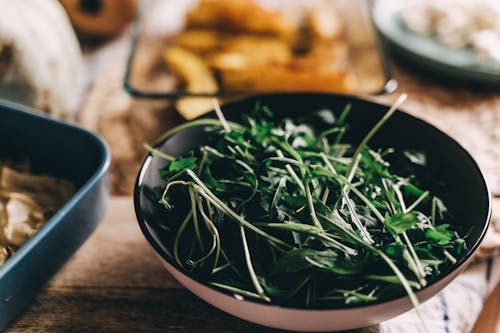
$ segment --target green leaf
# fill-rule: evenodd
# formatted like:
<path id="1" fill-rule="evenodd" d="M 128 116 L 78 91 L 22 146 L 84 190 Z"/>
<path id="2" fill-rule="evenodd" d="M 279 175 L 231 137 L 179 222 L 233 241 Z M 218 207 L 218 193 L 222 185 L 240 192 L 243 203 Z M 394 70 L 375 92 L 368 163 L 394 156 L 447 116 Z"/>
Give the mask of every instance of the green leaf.
<path id="1" fill-rule="evenodd" d="M 391 243 L 384 248 L 384 252 L 390 257 L 392 258 L 396 258 L 399 257 L 406 247 L 404 244 L 398 243 Z"/>
<path id="2" fill-rule="evenodd" d="M 330 272 L 340 275 L 352 275 L 359 274 L 363 272 L 366 266 L 369 256 L 363 258 L 363 260 L 357 262 L 349 260 L 338 260 L 332 265 L 324 265 L 323 269 Z"/>
<path id="3" fill-rule="evenodd" d="M 294 249 L 284 254 L 278 259 L 273 268 L 273 274 L 284 273 L 293 273 L 298 272 L 307 268 L 314 267 L 310 262 L 306 260 L 306 256 L 322 264 L 331 266 L 335 262 L 337 255 L 334 251 L 328 250 L 323 251 L 319 251 L 311 249 Z"/>
<path id="4" fill-rule="evenodd" d="M 418 218 L 412 213 L 398 213 L 394 215 L 386 218 L 384 222 L 387 228 L 389 228 L 393 233 L 400 234 L 408 230 L 418 223 Z"/>
<path id="5" fill-rule="evenodd" d="M 169 164 L 168 171 L 172 173 L 181 171 L 187 169 L 195 170 L 197 158 L 193 156 L 190 156 L 190 157 L 178 159 L 174 161 L 173 161 Z"/>
<path id="6" fill-rule="evenodd" d="M 453 238 L 454 234 L 453 232 L 447 230 L 449 226 L 448 224 L 442 224 L 437 226 L 433 229 L 431 228 L 425 230 L 425 236 L 430 240 L 432 240 L 438 244 L 443 246 L 444 245 L 448 245 Z"/>
<path id="7" fill-rule="evenodd" d="M 425 191 L 419 188 L 412 184 L 411 184 L 407 183 L 409 184 L 404 184 L 402 187 L 404 195 L 407 197 L 409 197 L 415 199 L 421 196 Z"/>

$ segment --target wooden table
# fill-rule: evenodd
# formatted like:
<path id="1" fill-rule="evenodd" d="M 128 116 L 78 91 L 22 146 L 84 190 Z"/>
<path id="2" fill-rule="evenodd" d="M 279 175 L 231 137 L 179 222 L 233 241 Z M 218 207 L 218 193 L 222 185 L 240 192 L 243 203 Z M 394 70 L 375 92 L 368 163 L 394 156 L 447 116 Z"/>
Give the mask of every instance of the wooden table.
<path id="1" fill-rule="evenodd" d="M 139 230 L 134 214 L 131 196 L 111 198 L 107 217 L 95 233 L 38 296 L 30 308 L 15 322 L 9 327 L 8 332 L 36 332 L 40 331 L 57 332 L 120 332 L 127 331 L 150 332 L 269 332 L 270 330 L 236 319 L 206 304 L 181 287 L 162 267 Z M 471 151 L 486 173 L 494 194 L 496 207 L 500 206 L 500 93 L 476 91 L 472 88 L 458 87 L 435 81 L 396 64 L 394 68 L 396 77 L 400 83 L 399 92 L 408 92 L 409 98 L 403 109 L 432 123 L 449 134 Z M 114 94 L 124 98 L 120 82 L 126 53 L 120 50 L 110 53 L 114 63 L 106 66 L 106 71 L 116 73 L 110 77 L 99 78 L 106 87 L 114 86 L 114 90 L 95 89 L 105 95 L 106 100 L 112 99 Z M 492 332 L 499 316 L 492 301 L 491 312 L 486 311 L 483 327 L 476 328 L 476 332 Z M 396 99 L 394 94 L 373 99 L 389 104 Z M 132 164 L 128 176 L 132 181 L 138 166 Z M 106 137 L 109 133 L 104 127 L 101 133 Z M 112 151 L 116 159 L 119 153 L 116 149 Z M 110 102 L 109 108 L 117 106 Z M 498 215 L 500 208 L 493 212 Z M 131 101 L 128 108 L 133 109 Z M 110 110 L 98 110 L 103 113 Z"/>

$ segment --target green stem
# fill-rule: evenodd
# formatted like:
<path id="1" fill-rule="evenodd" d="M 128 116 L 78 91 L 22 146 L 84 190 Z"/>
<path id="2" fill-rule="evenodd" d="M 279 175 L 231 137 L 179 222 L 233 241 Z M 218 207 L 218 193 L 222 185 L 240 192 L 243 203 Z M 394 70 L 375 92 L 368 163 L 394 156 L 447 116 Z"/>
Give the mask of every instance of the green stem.
<path id="1" fill-rule="evenodd" d="M 429 195 L 429 191 L 426 191 L 412 204 L 406 209 L 405 213 L 410 212 L 414 209 Z"/>
<path id="2" fill-rule="evenodd" d="M 156 156 L 168 161 L 174 161 L 176 158 L 163 152 L 162 152 L 159 150 L 146 143 L 144 143 L 143 146 L 145 149 L 147 151 L 153 155 L 154 156 Z"/>
<path id="3" fill-rule="evenodd" d="M 180 239 L 186 227 L 192 216 L 192 211 L 189 211 L 182 223 L 176 235 L 173 246 L 173 252 L 174 258 L 179 265 L 180 267 L 184 268 L 184 266 L 180 259 L 179 254 L 179 245 Z"/>
<path id="4" fill-rule="evenodd" d="M 258 234 L 266 238 L 276 244 L 278 244 L 290 249 L 294 247 L 287 243 L 271 235 L 270 235 L 256 227 L 231 209 L 221 200 L 207 188 L 205 184 L 201 181 L 193 171 L 187 168 L 186 172 L 195 182 L 195 186 L 198 187 L 198 192 L 215 206 L 226 213 L 229 217 L 239 223 Z"/>
<path id="5" fill-rule="evenodd" d="M 218 102 L 216 98 L 213 98 L 212 101 L 214 108 L 215 112 L 225 131 L 226 132 L 230 132 L 231 130 L 231 128 L 229 124 L 225 118 Z"/>
<path id="6" fill-rule="evenodd" d="M 263 289 L 258 280 L 258 278 L 253 267 L 253 266 L 248 246 L 245 233 L 244 227 L 240 225 L 240 231 L 245 259 L 250 277 L 251 280 L 257 293 L 264 301 L 269 302 L 270 302 L 270 298 L 266 295 L 265 294 Z"/>
<path id="7" fill-rule="evenodd" d="M 196 238 L 201 251 L 204 251 L 204 246 L 201 235 L 199 227 L 197 209 L 194 192 L 192 186 L 188 186 L 188 190 L 191 203 L 191 207 L 193 222 L 194 229 Z"/>
<path id="8" fill-rule="evenodd" d="M 157 139 L 153 145 L 155 146 L 171 136 L 180 132 L 188 128 L 200 126 L 210 126 L 223 127 L 222 123 L 218 119 L 208 118 L 202 118 L 185 123 L 175 127 L 164 133 L 161 137 Z M 234 129 L 242 130 L 244 127 L 240 124 L 228 121 L 227 123 Z"/>
<path id="9" fill-rule="evenodd" d="M 205 213 L 201 199 L 201 198 L 198 194 L 196 197 L 196 202 L 201 215 L 206 225 L 208 230 L 212 233 L 213 237 L 213 244 L 212 248 L 205 258 L 208 258 L 215 250 L 215 257 L 213 267 L 214 271 L 218 263 L 220 255 L 220 237 L 217 229 L 215 225 L 211 220 Z"/>
<path id="10" fill-rule="evenodd" d="M 234 287 L 219 283 L 214 282 L 210 282 L 210 285 L 220 288 L 241 296 L 255 298 L 260 299 L 261 297 L 260 295 L 249 291 Z"/>
<path id="11" fill-rule="evenodd" d="M 352 160 L 347 173 L 349 175 L 354 167 L 355 167 L 356 161 L 362 150 L 370 140 L 386 122 L 394 113 L 400 105 L 404 103 L 407 98 L 407 94 L 403 93 L 399 97 L 389 110 L 376 124 L 369 132 L 361 142 L 358 146 L 355 152 L 352 157 Z"/>

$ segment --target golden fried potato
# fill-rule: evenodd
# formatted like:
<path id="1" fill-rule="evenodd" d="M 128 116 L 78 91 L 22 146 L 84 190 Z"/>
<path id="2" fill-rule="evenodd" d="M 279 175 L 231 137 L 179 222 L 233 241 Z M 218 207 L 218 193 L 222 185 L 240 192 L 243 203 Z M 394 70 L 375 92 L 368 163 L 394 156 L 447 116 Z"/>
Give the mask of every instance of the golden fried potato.
<path id="1" fill-rule="evenodd" d="M 188 27 L 215 29 L 266 34 L 286 36 L 294 36 L 297 32 L 297 26 L 281 13 L 266 10 L 251 0 L 238 0 L 234 1 L 224 0 L 201 0 L 199 4 L 195 9 L 188 13 L 186 23 Z"/>
<path id="2" fill-rule="evenodd" d="M 265 37 L 253 35 L 242 35 L 227 40 L 222 51 L 213 53 L 208 59 L 209 65 L 213 68 L 219 70 L 234 69 L 238 69 L 246 67 L 252 68 L 287 63 L 294 57 L 292 51 L 287 43 L 281 39 L 270 37 Z"/>
<path id="3" fill-rule="evenodd" d="M 185 85 L 186 91 L 194 93 L 214 93 L 218 91 L 218 85 L 214 76 L 210 69 L 201 57 L 188 50 L 177 46 L 167 48 L 164 52 L 164 58 L 170 69 L 176 73 L 179 78 Z M 186 119 L 192 119 L 212 109 L 213 109 L 212 98 L 193 98 L 192 97 L 179 99 L 176 103 L 176 107 L 180 114 Z"/>
<path id="4" fill-rule="evenodd" d="M 253 68 L 248 67 L 227 69 L 220 71 L 221 83 L 222 90 L 237 91 L 255 91 L 259 92 L 288 91 L 348 92 L 351 87 L 351 77 L 345 69 L 345 62 L 347 54 L 345 49 L 345 45 L 341 43 L 330 43 L 332 44 L 318 46 L 303 56 L 293 58 L 289 63 Z"/>
<path id="5" fill-rule="evenodd" d="M 189 97 L 187 98 L 182 98 L 176 102 L 176 108 L 181 115 L 187 120 L 191 120 L 208 112 L 214 110 L 213 97 Z M 221 106 L 225 103 L 236 101 L 242 97 L 227 97 L 229 98 L 217 99 Z"/>
<path id="6" fill-rule="evenodd" d="M 221 72 L 222 82 L 222 88 L 226 90 L 256 92 L 271 92 L 275 91 L 286 92 L 346 92 L 350 90 L 350 82 L 349 75 L 344 71 L 320 71 L 314 72 L 294 69 L 289 66 L 276 66 L 265 69 L 264 68 L 249 70 L 245 69 L 239 70 L 229 70 Z"/>
<path id="7" fill-rule="evenodd" d="M 340 41 L 322 42 L 313 44 L 310 50 L 305 54 L 294 58 L 291 64 L 292 68 L 299 68 L 303 70 L 320 71 L 337 71 L 348 67 L 348 47 L 344 42 L 339 40 Z"/>
<path id="8" fill-rule="evenodd" d="M 186 97 L 176 101 L 175 106 L 180 115 L 186 120 L 190 120 L 202 115 L 214 109 L 213 102 L 211 97 Z"/>
<path id="9" fill-rule="evenodd" d="M 168 47 L 164 52 L 164 58 L 168 66 L 185 85 L 187 91 L 194 93 L 214 93 L 218 91 L 218 85 L 212 72 L 201 57 L 183 48 L 176 46 Z"/>
<path id="10" fill-rule="evenodd" d="M 177 46 L 181 47 L 198 54 L 205 54 L 211 52 L 213 52 L 222 47 L 224 41 L 228 36 L 224 33 L 219 31 L 209 30 L 187 30 L 182 32 L 175 37 L 172 42 Z"/>
<path id="11" fill-rule="evenodd" d="M 332 40 L 340 37 L 343 30 L 342 22 L 332 2 L 327 0 L 317 1 L 307 14 L 306 25 L 309 32 L 314 39 L 321 40 Z"/>

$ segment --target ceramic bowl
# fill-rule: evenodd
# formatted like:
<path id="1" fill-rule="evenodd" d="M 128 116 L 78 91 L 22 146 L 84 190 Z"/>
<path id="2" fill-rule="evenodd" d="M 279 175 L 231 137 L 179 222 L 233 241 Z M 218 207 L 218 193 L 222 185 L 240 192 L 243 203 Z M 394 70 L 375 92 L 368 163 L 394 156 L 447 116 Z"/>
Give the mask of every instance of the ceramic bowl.
<path id="1" fill-rule="evenodd" d="M 177 267 L 167 246 L 162 243 L 155 228 L 155 220 L 162 218 L 163 207 L 149 195 L 154 188 L 163 185 L 158 170 L 168 164 L 163 160 L 148 154 L 137 178 L 134 197 L 136 213 L 141 230 L 168 271 L 187 288 L 202 299 L 228 313 L 248 321 L 274 328 L 299 331 L 321 331 L 344 330 L 368 326 L 387 320 L 413 308 L 406 296 L 378 303 L 339 309 L 318 309 L 296 308 L 265 304 L 218 290 L 199 281 L 195 277 Z M 393 147 L 397 149 L 418 149 L 426 152 L 431 174 L 446 184 L 444 192 L 439 194 L 445 201 L 449 209 L 456 217 L 456 222 L 465 230 L 472 230 L 467 240 L 468 248 L 467 253 L 452 267 L 441 275 L 439 279 L 416 293 L 422 303 L 437 293 L 454 279 L 467 265 L 471 260 L 488 227 L 490 214 L 490 203 L 489 192 L 483 176 L 476 163 L 465 149 L 443 132 L 425 122 L 406 113 L 397 111 L 371 141 L 370 147 Z M 222 110 L 229 120 L 238 120 L 241 114 L 254 108 L 257 101 L 271 109 L 277 117 L 294 117 L 310 110 L 325 108 L 340 112 L 347 103 L 352 103 L 352 110 L 347 120 L 351 128 L 349 132 L 351 142 L 359 142 L 362 138 L 383 115 L 389 107 L 348 96 L 316 94 L 273 94 L 253 97 L 242 101 L 224 105 Z M 185 129 L 157 145 L 157 149 L 174 156 L 180 156 L 199 146 L 207 138 L 201 127 Z"/>

